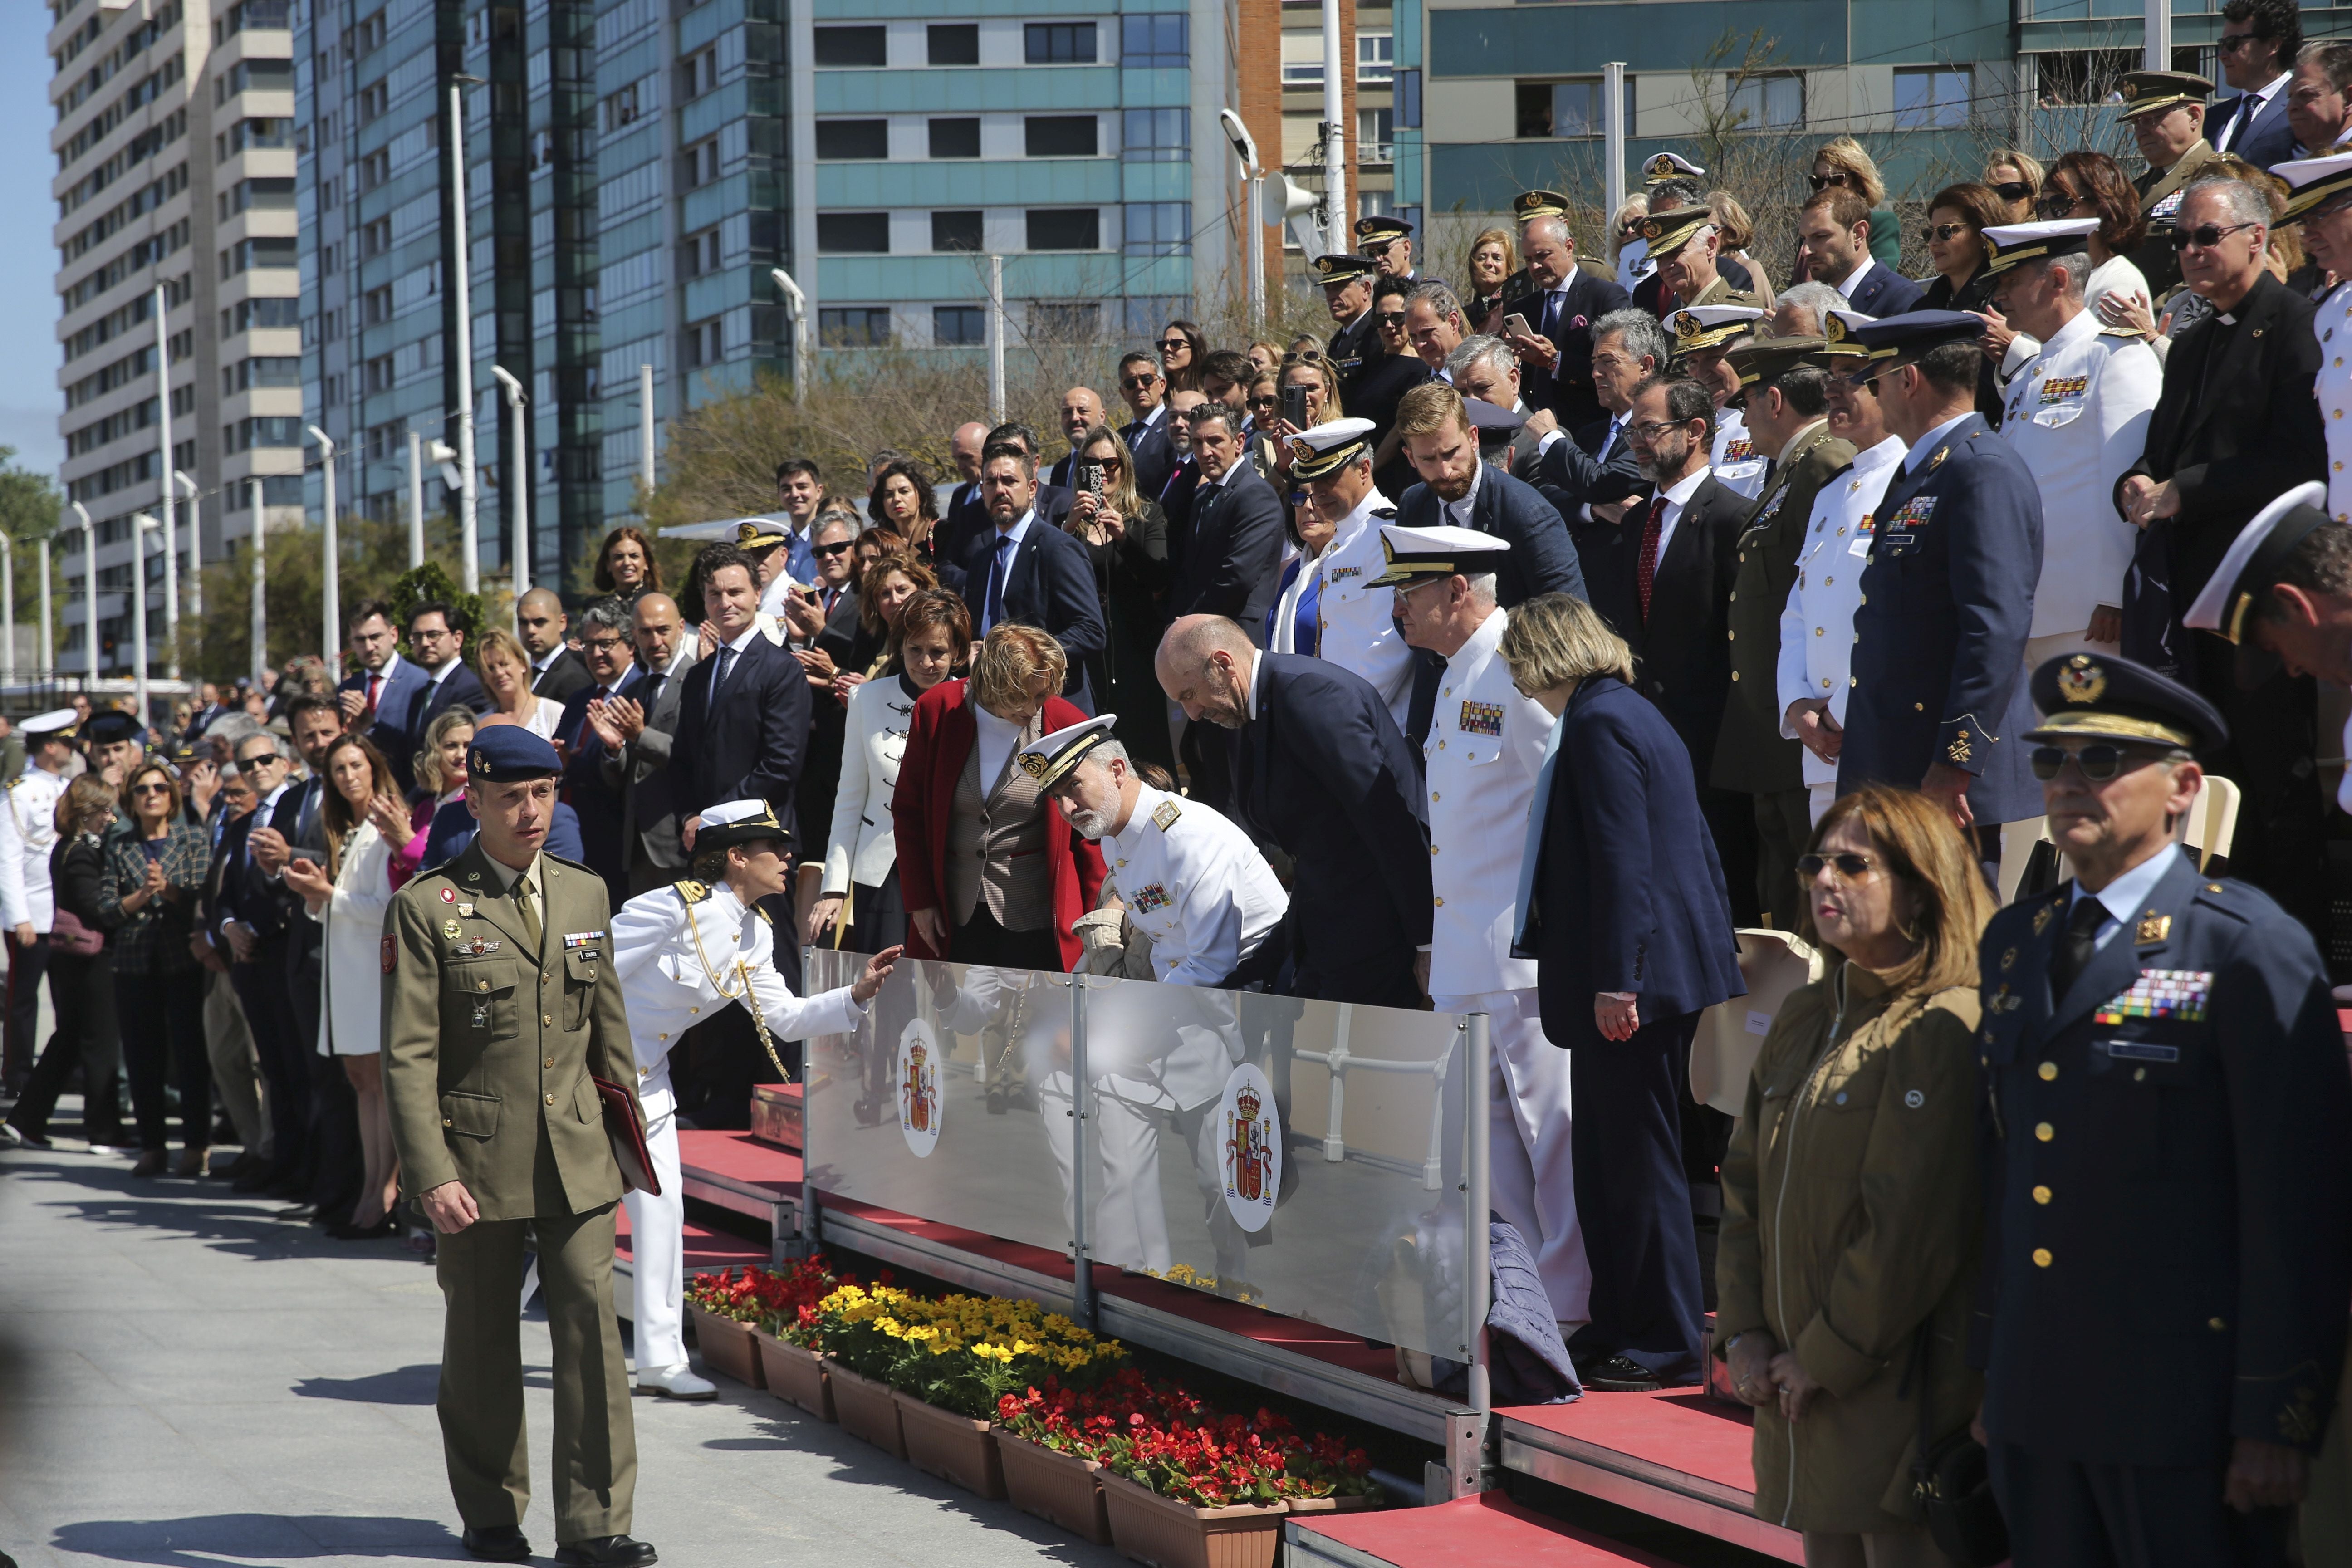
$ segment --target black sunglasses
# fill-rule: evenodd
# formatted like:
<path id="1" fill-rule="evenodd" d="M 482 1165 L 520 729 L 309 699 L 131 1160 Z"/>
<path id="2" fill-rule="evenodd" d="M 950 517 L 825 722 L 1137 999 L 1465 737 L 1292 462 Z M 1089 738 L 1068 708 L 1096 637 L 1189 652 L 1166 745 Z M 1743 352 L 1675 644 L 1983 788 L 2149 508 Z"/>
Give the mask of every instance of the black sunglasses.
<path id="1" fill-rule="evenodd" d="M 1812 191 L 1819 192 L 1832 185 L 1845 185 L 1848 176 L 1843 173 L 1834 173 L 1827 175 L 1809 175 L 1809 184 Z"/>
<path id="2" fill-rule="evenodd" d="M 144 784 L 132 786 L 131 794 L 138 795 L 143 795 L 152 794 L 167 795 L 171 792 L 168 785 L 162 784 Z"/>
<path id="3" fill-rule="evenodd" d="M 1189 341 L 1182 338 L 1171 338 L 1161 341 L 1156 345 L 1163 353 L 1179 350 L 1189 350 L 1192 345 Z"/>
<path id="4" fill-rule="evenodd" d="M 2231 54 L 2247 46 L 2256 36 L 2252 31 L 2238 35 L 2218 35 L 2215 47 L 2218 54 Z"/>
<path id="5" fill-rule="evenodd" d="M 1376 321 L 1381 326 L 1389 327 L 1402 325 L 1405 319 L 1405 312 L 1376 312 Z"/>
<path id="6" fill-rule="evenodd" d="M 1853 852 L 1841 852 L 1828 855 L 1811 853 L 1801 856 L 1796 860 L 1796 875 L 1801 883 L 1810 884 L 1815 880 L 1825 867 L 1832 868 L 1836 879 L 1847 882 L 1859 880 L 1874 870 L 1874 863 L 1870 856 Z"/>
<path id="7" fill-rule="evenodd" d="M 1959 235 L 1971 232 L 1975 226 L 1963 223 L 1948 223 L 1927 226 L 1920 232 L 1923 241 L 1932 243 L 1939 239 L 1947 241 Z"/>
<path id="8" fill-rule="evenodd" d="M 1249 397 L 1246 401 L 1246 405 L 1254 409 L 1276 407 L 1280 400 L 1276 395 Z"/>
<path id="9" fill-rule="evenodd" d="M 2029 198 L 2034 195 L 2034 188 L 2031 183 L 2020 180 L 1992 184 L 1988 187 L 2004 200 L 2012 203 Z"/>
<path id="10" fill-rule="evenodd" d="M 2222 237 L 2243 229 L 2262 226 L 2252 223 L 2242 223 L 2226 226 L 2206 224 L 2190 230 L 2177 231 L 2170 237 L 2170 246 L 2179 252 L 2193 246 L 2209 249 L 2218 245 Z"/>
<path id="11" fill-rule="evenodd" d="M 829 557 L 840 554 L 855 549 L 856 545 L 854 541 L 845 541 L 834 543 L 815 545 L 812 547 L 812 554 L 820 557 Z"/>
<path id="12" fill-rule="evenodd" d="M 2033 748 L 2029 754 L 2029 764 L 2036 779 L 2047 782 L 2056 778 L 2071 756 L 2087 781 L 2103 784 L 2135 767 L 2154 763 L 2158 758 L 2153 753 L 2108 743 L 2095 742 L 2072 753 L 2060 747 L 2045 745 Z"/>

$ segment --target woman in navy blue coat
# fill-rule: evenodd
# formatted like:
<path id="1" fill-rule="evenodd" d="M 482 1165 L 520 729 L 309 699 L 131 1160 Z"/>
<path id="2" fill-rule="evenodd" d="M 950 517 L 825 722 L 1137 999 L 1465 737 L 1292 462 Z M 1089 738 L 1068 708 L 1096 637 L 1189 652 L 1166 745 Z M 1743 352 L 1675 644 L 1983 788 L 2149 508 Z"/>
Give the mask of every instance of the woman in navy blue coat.
<path id="1" fill-rule="evenodd" d="M 1689 1047 L 1702 1010 L 1744 992 L 1725 879 L 1700 808 L 1689 752 L 1662 713 L 1632 688 L 1631 650 L 1581 599 L 1552 593 L 1516 608 L 1500 647 L 1519 689 L 1559 716 L 1538 783 L 1522 869 L 1515 955 L 1538 961 L 1538 1005 L 1547 1038 L 1571 1052 L 1570 1079 L 1576 1118 L 1572 1158 L 1579 1220 L 1593 1277 L 1590 1322 L 1570 1343 L 1588 1387 L 1643 1388 L 1698 1380 L 1703 1297 L 1680 1131 Z"/>

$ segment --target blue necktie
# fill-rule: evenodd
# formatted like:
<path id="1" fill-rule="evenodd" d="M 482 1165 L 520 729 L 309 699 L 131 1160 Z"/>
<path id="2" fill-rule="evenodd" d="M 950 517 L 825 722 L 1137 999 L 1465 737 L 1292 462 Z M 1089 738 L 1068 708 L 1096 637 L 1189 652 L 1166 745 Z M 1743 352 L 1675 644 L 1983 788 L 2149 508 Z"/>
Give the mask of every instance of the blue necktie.
<path id="1" fill-rule="evenodd" d="M 1008 572 L 1009 548 L 1013 542 L 1013 535 L 1009 532 L 999 536 L 991 569 L 984 610 L 982 636 L 1004 616 L 1003 591 Z"/>
<path id="2" fill-rule="evenodd" d="M 1553 778 L 1565 725 L 1563 721 L 1556 721 L 1548 736 L 1530 806 L 1515 907 L 1512 952 L 1518 957 L 1531 908 Z"/>

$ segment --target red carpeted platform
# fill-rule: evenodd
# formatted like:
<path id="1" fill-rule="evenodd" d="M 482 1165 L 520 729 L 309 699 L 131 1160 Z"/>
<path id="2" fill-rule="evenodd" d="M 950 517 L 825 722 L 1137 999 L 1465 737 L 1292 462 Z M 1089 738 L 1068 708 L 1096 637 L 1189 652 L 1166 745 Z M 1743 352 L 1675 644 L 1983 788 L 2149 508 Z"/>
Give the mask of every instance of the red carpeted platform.
<path id="1" fill-rule="evenodd" d="M 688 1274 L 717 1271 L 728 1267 L 765 1266 L 771 1261 L 770 1247 L 759 1242 L 705 1227 L 689 1219 L 685 1224 L 684 1268 Z M 625 1271 L 634 1261 L 626 1207 L 616 1209 L 616 1262 Z"/>
<path id="2" fill-rule="evenodd" d="M 1496 1491 L 1431 1507 L 1392 1510 L 1360 1514 L 1298 1517 L 1285 1523 L 1288 1563 L 1297 1568 L 1454 1568 L 1471 1563 L 1508 1563 L 1513 1568 L 1613 1568 L 1629 1563 L 1670 1568 L 1664 1560 L 1528 1510 Z"/>
<path id="3" fill-rule="evenodd" d="M 804 1169 L 801 1155 L 761 1141 L 749 1131 L 684 1130 L 678 1132 L 680 1163 L 688 1180 L 721 1181 L 745 1190 L 760 1192 L 778 1199 L 798 1199 Z"/>
<path id="4" fill-rule="evenodd" d="M 1647 1394 L 1591 1393 L 1568 1405 L 1511 1407 L 1499 1411 L 1504 1466 L 1792 1563 L 1803 1562 L 1800 1533 L 1753 1517 L 1752 1423 L 1747 1412 L 1708 1399 L 1694 1388 Z"/>

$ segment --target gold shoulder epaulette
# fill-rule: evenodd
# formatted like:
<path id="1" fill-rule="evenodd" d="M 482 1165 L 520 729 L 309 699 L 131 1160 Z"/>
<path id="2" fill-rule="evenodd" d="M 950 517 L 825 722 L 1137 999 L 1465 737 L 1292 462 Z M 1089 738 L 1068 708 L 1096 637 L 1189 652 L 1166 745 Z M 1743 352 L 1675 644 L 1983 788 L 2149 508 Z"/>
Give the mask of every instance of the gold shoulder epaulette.
<path id="1" fill-rule="evenodd" d="M 705 900 L 709 895 L 710 890 L 707 884 L 691 879 L 682 879 L 673 884 L 684 903 L 690 905 Z"/>

